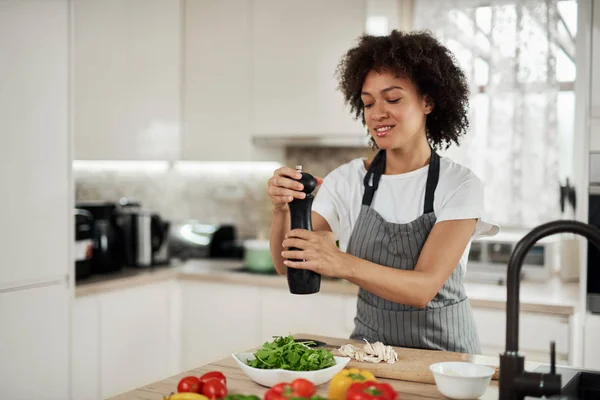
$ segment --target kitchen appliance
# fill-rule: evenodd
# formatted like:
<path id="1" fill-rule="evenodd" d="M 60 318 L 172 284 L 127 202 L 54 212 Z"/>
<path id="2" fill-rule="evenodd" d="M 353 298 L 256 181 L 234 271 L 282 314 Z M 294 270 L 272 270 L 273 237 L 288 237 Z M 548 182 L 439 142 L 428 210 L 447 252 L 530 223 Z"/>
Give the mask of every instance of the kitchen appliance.
<path id="1" fill-rule="evenodd" d="M 588 242 L 587 251 L 587 309 L 592 313 L 600 313 L 600 250 L 592 244 Z M 595 227 L 600 228 L 600 153 L 590 153 L 590 178 L 588 212 L 588 223 Z"/>
<path id="2" fill-rule="evenodd" d="M 316 187 L 316 179 L 311 175 L 302 171 L 302 165 L 297 165 L 296 169 L 301 175 L 302 178 L 295 180 L 303 184 L 303 191 L 307 196 L 303 199 L 294 198 L 289 204 L 290 214 L 291 229 L 301 229 L 312 230 L 311 211 L 312 203 L 315 197 L 312 193 Z M 297 269 L 288 267 L 287 272 L 287 280 L 290 293 L 295 294 L 313 294 L 319 292 L 320 289 L 321 275 L 311 270 Z M 288 250 L 300 250 L 292 247 Z M 302 261 L 300 260 L 290 260 L 293 261 Z"/>
<path id="3" fill-rule="evenodd" d="M 245 267 L 249 272 L 266 273 L 273 273 L 275 270 L 270 251 L 270 244 L 269 240 L 263 240 L 256 239 L 252 240 L 244 240 L 244 263 Z"/>
<path id="4" fill-rule="evenodd" d="M 99 202 L 82 202 L 76 204 L 76 208 L 85 210 L 91 213 L 94 221 L 93 236 L 93 244 L 91 264 L 93 274 L 99 274 L 120 271 L 123 267 L 123 239 L 122 232 L 117 223 L 117 213 L 118 207 L 117 203 L 97 201 Z"/>
<path id="5" fill-rule="evenodd" d="M 74 249 L 75 271 L 75 280 L 80 280 L 92 275 L 93 238 L 94 236 L 94 221 L 92 213 L 83 209 L 74 209 L 75 231 L 75 242 Z"/>
<path id="6" fill-rule="evenodd" d="M 124 265 L 134 267 L 150 267 L 158 264 L 157 259 L 157 252 L 162 248 L 166 238 L 168 227 L 158 214 L 143 208 L 139 202 L 133 202 L 126 199 L 121 199 L 117 217 L 118 224 L 122 230 L 123 236 Z M 163 259 L 162 263 L 168 263 L 168 256 L 162 254 Z"/>
<path id="7" fill-rule="evenodd" d="M 168 249 L 171 258 L 180 260 L 212 258 L 219 259 L 242 259 L 244 255 L 243 243 L 238 240 L 237 228 L 233 225 L 227 224 L 207 224 L 194 220 L 188 220 L 182 222 L 172 223 L 168 235 Z"/>
<path id="8" fill-rule="evenodd" d="M 163 239 L 162 241 L 158 241 L 158 236 L 153 243 L 153 259 L 154 265 L 159 266 L 169 265 L 171 261 L 171 257 L 169 247 L 169 234 L 171 226 L 170 222 L 165 220 L 161 220 L 160 225 L 162 225 L 163 235 L 162 233 Z"/>
<path id="9" fill-rule="evenodd" d="M 507 266 L 510 256 L 519 240 L 525 236 L 525 232 L 514 231 L 512 232 L 500 232 L 496 236 L 479 238 L 471 243 L 468 259 L 466 279 L 485 278 L 504 284 L 506 280 Z M 554 270 L 558 268 L 561 262 L 561 251 L 562 245 L 560 236 L 544 238 L 534 245 L 525 258 L 522 270 L 522 279 L 542 282 L 550 279 Z"/>

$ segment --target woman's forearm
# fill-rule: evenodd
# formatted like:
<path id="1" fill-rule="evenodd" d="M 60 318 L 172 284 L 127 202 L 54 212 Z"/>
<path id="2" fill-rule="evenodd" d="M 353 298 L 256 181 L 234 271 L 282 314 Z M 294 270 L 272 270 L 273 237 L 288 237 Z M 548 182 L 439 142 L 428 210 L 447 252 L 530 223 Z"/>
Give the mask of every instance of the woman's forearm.
<path id="1" fill-rule="evenodd" d="M 287 267 L 283 263 L 284 259 L 281 254 L 284 249 L 282 245 L 285 235 L 290 231 L 290 222 L 289 211 L 287 208 L 284 210 L 274 210 L 270 233 L 270 252 L 276 271 L 281 275 L 286 274 Z"/>
<path id="2" fill-rule="evenodd" d="M 420 271 L 410 270 L 400 270 L 376 264 L 348 254 L 344 254 L 344 262 L 347 267 L 347 273 L 343 278 L 378 296 L 394 302 L 417 307 L 425 307 L 435 295 L 439 289 L 433 287 L 428 273 Z"/>

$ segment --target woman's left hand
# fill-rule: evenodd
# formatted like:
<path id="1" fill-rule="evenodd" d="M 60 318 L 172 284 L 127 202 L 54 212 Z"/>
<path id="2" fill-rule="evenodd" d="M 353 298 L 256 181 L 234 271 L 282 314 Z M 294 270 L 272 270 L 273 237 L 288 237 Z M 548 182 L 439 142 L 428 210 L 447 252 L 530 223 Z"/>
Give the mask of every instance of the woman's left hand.
<path id="1" fill-rule="evenodd" d="M 345 253 L 340 250 L 336 245 L 334 236 L 332 232 L 322 231 L 317 232 L 301 229 L 294 229 L 287 233 L 286 238 L 282 244 L 284 248 L 289 248 L 293 247 L 301 250 L 288 250 L 282 252 L 285 265 L 292 268 L 311 270 L 325 276 L 334 277 L 342 277 L 344 271 L 343 266 Z M 303 261 L 290 261 L 292 260 L 305 260 Z"/>

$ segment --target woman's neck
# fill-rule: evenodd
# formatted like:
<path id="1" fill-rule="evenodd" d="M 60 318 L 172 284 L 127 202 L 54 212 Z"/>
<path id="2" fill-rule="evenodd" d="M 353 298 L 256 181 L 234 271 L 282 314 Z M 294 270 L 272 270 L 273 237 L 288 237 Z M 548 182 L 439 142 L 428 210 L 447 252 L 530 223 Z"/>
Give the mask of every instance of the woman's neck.
<path id="1" fill-rule="evenodd" d="M 425 136 L 423 136 L 422 140 L 418 140 L 402 148 L 392 149 L 386 150 L 386 163 L 385 174 L 387 175 L 400 174 L 413 171 L 428 165 L 431 155 L 431 148 Z"/>

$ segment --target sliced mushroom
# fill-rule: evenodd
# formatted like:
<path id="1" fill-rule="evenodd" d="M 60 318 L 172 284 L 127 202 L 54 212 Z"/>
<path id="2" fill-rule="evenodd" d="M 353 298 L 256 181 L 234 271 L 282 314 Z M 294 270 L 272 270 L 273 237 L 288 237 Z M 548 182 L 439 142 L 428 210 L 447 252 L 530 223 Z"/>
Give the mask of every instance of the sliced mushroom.
<path id="1" fill-rule="evenodd" d="M 389 363 L 394 363 L 398 360 L 398 356 L 395 350 L 390 346 L 385 345 L 381 342 L 378 341 L 372 344 L 365 340 L 366 343 L 362 349 L 350 344 L 346 344 L 340 347 L 339 350 L 342 354 L 362 362 L 362 361 L 374 363 L 378 363 L 382 361 Z"/>

